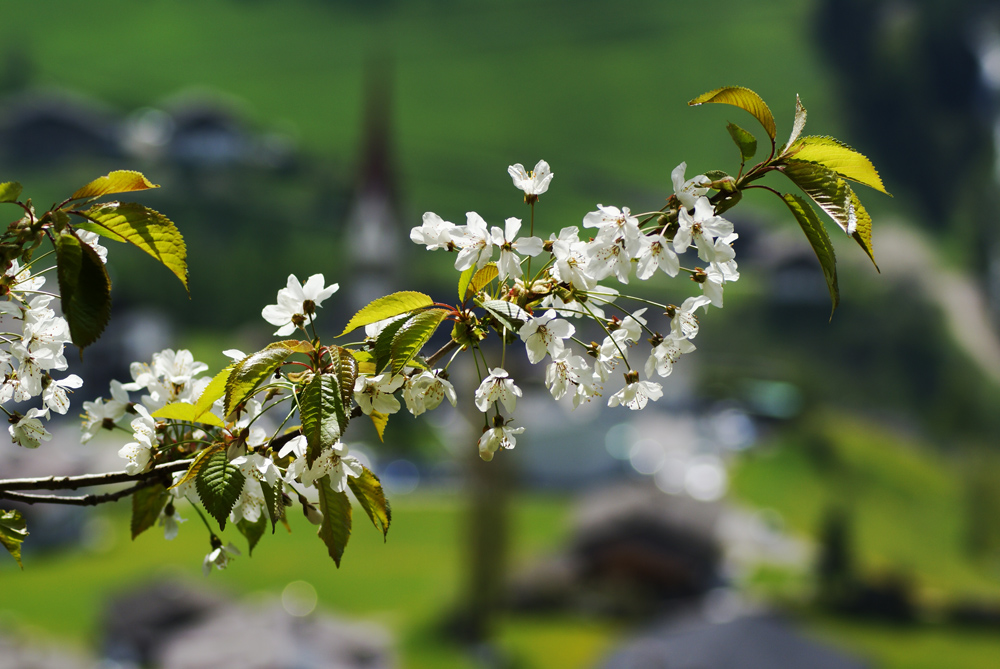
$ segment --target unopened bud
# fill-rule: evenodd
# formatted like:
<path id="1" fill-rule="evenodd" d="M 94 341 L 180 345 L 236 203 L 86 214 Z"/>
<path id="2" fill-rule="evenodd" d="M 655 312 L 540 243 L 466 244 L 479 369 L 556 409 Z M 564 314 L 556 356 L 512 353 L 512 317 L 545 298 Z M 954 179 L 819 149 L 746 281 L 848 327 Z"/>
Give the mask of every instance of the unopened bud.
<path id="1" fill-rule="evenodd" d="M 656 333 L 652 336 L 648 340 L 651 346 L 655 347 L 661 344 L 664 340 L 664 336 L 660 333 Z"/>
<path id="2" fill-rule="evenodd" d="M 706 282 L 708 277 L 706 272 L 701 268 L 695 268 L 694 272 L 691 276 L 691 280 L 697 283 L 702 284 Z"/>
<path id="3" fill-rule="evenodd" d="M 639 378 L 637 370 L 628 370 L 624 375 L 626 383 L 630 385 L 634 383 L 638 382 Z"/>

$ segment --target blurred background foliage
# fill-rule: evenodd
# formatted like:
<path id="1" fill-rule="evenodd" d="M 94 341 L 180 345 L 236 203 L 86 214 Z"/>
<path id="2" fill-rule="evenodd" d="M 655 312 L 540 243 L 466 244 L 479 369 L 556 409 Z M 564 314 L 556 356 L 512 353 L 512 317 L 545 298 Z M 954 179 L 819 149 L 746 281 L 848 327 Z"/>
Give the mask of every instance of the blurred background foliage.
<path id="1" fill-rule="evenodd" d="M 809 110 L 808 132 L 837 136 L 872 158 L 894 200 L 859 188 L 874 221 L 879 276 L 849 238 L 833 235 L 841 264 L 842 303 L 832 320 L 820 268 L 783 205 L 762 193 L 729 212 L 737 227 L 742 280 L 727 291 L 727 308 L 703 319 L 695 372 L 670 407 L 684 411 L 736 406 L 754 421 L 757 443 L 731 460 L 729 502 L 765 510 L 783 530 L 815 542 L 820 568 L 812 572 L 760 567 L 740 581 L 746 592 L 797 612 L 820 633 L 889 667 L 990 667 L 1000 652 L 994 629 L 930 625 L 971 602 L 1000 617 L 1000 455 L 1000 351 L 996 331 L 1000 283 L 996 136 L 1000 133 L 1000 19 L 992 3 L 937 0 L 763 0 L 720 7 L 658 0 L 591 1 L 523 0 L 201 0 L 93 1 L 8 5 L 0 32 L 0 168 L 43 205 L 110 169 L 139 169 L 162 188 L 141 198 L 176 221 L 188 241 L 191 298 L 131 248 L 111 250 L 116 322 L 128 325 L 88 355 L 87 399 L 127 373 L 128 352 L 182 346 L 218 368 L 224 347 L 253 349 L 269 341 L 259 313 L 292 271 L 301 278 L 320 271 L 343 288 L 322 315 L 328 331 L 337 331 L 361 297 L 348 286 L 369 279 L 389 290 L 414 287 L 449 300 L 456 276 L 446 258 L 422 252 L 405 238 L 425 210 L 460 224 L 471 209 L 492 223 L 525 213 L 504 171 L 509 163 L 548 160 L 556 176 L 537 211 L 543 234 L 576 223 L 599 202 L 655 210 L 670 191 L 670 170 L 687 160 L 689 176 L 715 168 L 736 172 L 739 156 L 723 127 L 729 119 L 751 129 L 751 120 L 735 108 L 689 108 L 685 102 L 706 90 L 732 84 L 751 87 L 772 106 L 781 139 L 790 128 L 796 92 Z M 472 657 L 443 641 L 434 624 L 463 587 L 461 499 L 433 488 L 402 498 L 386 547 L 360 529 L 339 572 L 327 564 L 308 527 L 281 541 L 265 542 L 253 560 L 239 560 L 212 584 L 238 591 L 266 590 L 309 572 L 325 606 L 378 619 L 395 632 L 407 666 L 476 666 Z M 117 546 L 111 553 L 78 551 L 27 560 L 25 575 L 0 564 L 3 618 L 83 643 L 91 636 L 103 584 L 138 578 L 151 563 L 192 571 L 202 538 L 189 525 L 173 545 L 151 536 L 125 547 L 122 512 L 115 510 Z M 497 637 L 505 652 L 532 667 L 571 646 L 586 649 L 567 666 L 592 666 L 621 639 L 623 624 L 565 615 L 538 620 L 503 613 Z M 572 499 L 587 492 L 578 480 L 571 490 L 514 497 L 510 545 L 514 564 L 564 543 Z M 424 462 L 455 460 L 440 434 L 401 418 L 390 426 L 385 452 Z M 909 627 L 856 615 L 860 593 L 893 591 L 908 607 Z M 380 232 L 387 262 L 357 251 L 371 191 L 390 212 Z M 675 287 L 649 282 L 662 298 L 680 302 Z M 517 450 L 546 448 L 526 435 Z M 637 480 L 633 470 L 606 476 Z"/>

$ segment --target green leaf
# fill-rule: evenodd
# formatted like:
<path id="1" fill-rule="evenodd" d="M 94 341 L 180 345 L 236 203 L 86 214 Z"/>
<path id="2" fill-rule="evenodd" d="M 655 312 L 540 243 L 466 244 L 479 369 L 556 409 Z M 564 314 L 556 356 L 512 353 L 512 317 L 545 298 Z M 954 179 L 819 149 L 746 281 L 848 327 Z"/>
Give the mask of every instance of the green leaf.
<path id="1" fill-rule="evenodd" d="M 172 497 L 163 484 L 157 484 L 137 490 L 132 496 L 131 536 L 133 540 L 143 532 L 154 525 L 166 504 Z"/>
<path id="2" fill-rule="evenodd" d="M 317 481 L 319 494 L 319 504 L 323 519 L 317 534 L 327 546 L 329 554 L 339 569 L 341 558 L 350 537 L 351 529 L 351 504 L 345 492 L 336 492 L 332 489 L 329 474 L 322 477 Z"/>
<path id="3" fill-rule="evenodd" d="M 338 378 L 330 374 L 313 375 L 312 380 L 304 387 L 299 396 L 299 407 L 303 433 L 307 440 L 307 463 L 311 466 L 320 455 L 324 449 L 335 444 L 346 427 L 348 419 L 344 406 Z"/>
<path id="4" fill-rule="evenodd" d="M 333 369 L 333 374 L 340 382 L 342 406 L 346 412 L 352 403 L 355 384 L 359 371 L 359 364 L 349 349 L 334 346 L 329 348 L 329 352 Z M 347 429 L 345 422 L 342 429 Z"/>
<path id="5" fill-rule="evenodd" d="M 111 202 L 95 206 L 80 214 L 89 221 L 80 224 L 76 227 L 95 232 L 104 237 L 115 241 L 131 243 L 155 258 L 176 275 L 187 289 L 186 247 L 183 238 L 171 220 L 154 210 L 136 203 Z"/>
<path id="6" fill-rule="evenodd" d="M 23 188 L 19 182 L 5 182 L 0 184 L 0 203 L 14 203 L 18 200 Z"/>
<path id="7" fill-rule="evenodd" d="M 262 514 L 257 521 L 251 523 L 244 518 L 237 523 L 237 528 L 243 536 L 247 539 L 249 548 L 249 553 L 252 557 L 253 550 L 266 530 L 267 518 Z"/>
<path id="8" fill-rule="evenodd" d="M 59 284 L 63 316 L 68 322 L 73 343 L 82 350 L 97 340 L 110 319 L 111 297 L 111 284 L 104 265 L 94 249 L 80 241 L 73 232 L 67 230 L 55 237 Z"/>
<path id="9" fill-rule="evenodd" d="M 417 314 L 408 320 L 397 332 L 393 340 L 390 355 L 392 363 L 392 375 L 400 374 L 411 359 L 421 350 L 450 312 L 445 309 L 432 309 Z"/>
<path id="10" fill-rule="evenodd" d="M 401 318 L 386 325 L 376 338 L 376 342 L 374 347 L 375 363 L 375 368 L 376 374 L 380 372 L 388 365 L 391 360 L 392 345 L 396 334 L 406 323 L 409 319 L 415 316 L 411 316 L 408 318 Z"/>
<path id="11" fill-rule="evenodd" d="M 834 248 L 831 240 L 825 228 L 813 209 L 805 200 L 795 194 L 785 194 L 782 198 L 800 225 L 815 253 L 820 263 L 828 288 L 832 302 L 831 317 L 839 303 L 839 291 Z"/>
<path id="12" fill-rule="evenodd" d="M 225 444 L 217 443 L 210 446 L 204 449 L 197 454 L 189 467 L 181 478 L 169 488 L 175 489 L 195 479 L 204 467 L 211 456 L 220 449 L 225 450 Z"/>
<path id="13" fill-rule="evenodd" d="M 411 291 L 402 291 L 378 298 L 357 312 L 350 320 L 338 337 L 346 334 L 359 327 L 404 314 L 419 309 L 432 306 L 434 302 L 432 298 L 422 293 Z"/>
<path id="14" fill-rule="evenodd" d="M 872 244 L 872 221 L 870 216 L 857 197 L 852 190 L 850 194 L 851 202 L 851 210 L 849 213 L 849 221 L 854 220 L 854 228 L 852 232 L 849 225 L 849 229 L 851 235 L 867 254 L 875 266 L 876 270 L 880 272 L 877 264 L 874 258 Z"/>
<path id="15" fill-rule="evenodd" d="M 495 263 L 489 263 L 476 272 L 467 288 L 467 293 L 462 299 L 466 299 L 470 296 L 475 295 L 490 283 L 494 279 L 500 274 Z"/>
<path id="16" fill-rule="evenodd" d="M 883 193 L 888 194 L 878 173 L 868 158 L 850 147 L 831 137 L 823 136 L 808 136 L 800 139 L 786 149 L 782 158 L 820 164 L 843 177 L 871 187 Z"/>
<path id="17" fill-rule="evenodd" d="M 112 172 L 89 183 L 75 192 L 70 199 L 74 200 L 101 196 L 110 194 L 139 191 L 149 189 L 159 188 L 159 186 L 151 183 L 139 172 L 127 170 L 120 170 Z"/>
<path id="18" fill-rule="evenodd" d="M 26 524 L 20 512 L 15 510 L 10 511 L 0 510 L 0 542 L 12 556 L 23 570 L 23 564 L 21 560 L 21 545 L 29 534 L 26 528 Z"/>
<path id="19" fill-rule="evenodd" d="M 502 326 L 515 333 L 517 332 L 522 325 L 530 319 L 530 315 L 525 310 L 513 303 L 500 300 L 490 300 L 482 302 L 480 306 L 496 318 Z"/>
<path id="20" fill-rule="evenodd" d="M 720 103 L 732 105 L 743 109 L 754 115 L 762 125 L 773 143 L 776 133 L 776 128 L 773 116 L 768 106 L 758 94 L 748 88 L 740 87 L 724 87 L 703 94 L 692 100 L 687 104 L 694 106 L 709 103 Z"/>
<path id="21" fill-rule="evenodd" d="M 238 467 L 229 463 L 225 447 L 214 448 L 195 478 L 197 491 L 204 507 L 220 524 L 220 529 L 224 529 L 226 521 L 235 504 L 242 492 L 245 481 L 245 477 Z"/>
<path id="22" fill-rule="evenodd" d="M 756 153 L 757 147 L 757 140 L 753 135 L 736 124 L 728 123 L 727 128 L 733 140 L 741 152 L 741 159 L 744 163 L 753 158 Z"/>
<path id="23" fill-rule="evenodd" d="M 718 181 L 730 176 L 725 171 L 719 170 L 709 170 L 703 174 L 712 181 Z"/>
<path id="24" fill-rule="evenodd" d="M 358 363 L 358 369 L 360 373 L 368 374 L 372 375 L 377 374 L 375 354 L 369 351 L 364 351 L 349 349 L 344 349 L 350 351 L 351 354 Z"/>
<path id="25" fill-rule="evenodd" d="M 230 375 L 235 367 L 235 362 L 225 367 L 217 374 L 213 378 L 202 392 L 195 404 L 195 412 L 198 417 L 210 411 L 216 401 L 224 396 Z"/>
<path id="26" fill-rule="evenodd" d="M 225 425 L 222 420 L 210 411 L 200 412 L 196 405 L 180 402 L 176 402 L 165 405 L 150 415 L 152 417 L 207 424 L 219 427 L 224 427 Z"/>
<path id="27" fill-rule="evenodd" d="M 378 412 L 373 410 L 370 415 L 370 418 L 377 432 L 380 442 L 384 442 L 384 433 L 389 420 L 389 415 Z"/>
<path id="28" fill-rule="evenodd" d="M 385 497 L 383 489 L 377 476 L 367 468 L 364 468 L 361 476 L 348 478 L 348 485 L 376 528 L 382 530 L 385 541 L 391 521 L 391 508 Z"/>
<path id="29" fill-rule="evenodd" d="M 280 483 L 278 483 L 279 487 L 279 491 L 277 491 L 268 484 L 266 480 L 261 480 L 260 482 L 268 514 L 272 527 L 272 534 L 275 532 L 277 521 L 281 519 L 284 515 L 284 505 L 280 489 Z"/>
<path id="30" fill-rule="evenodd" d="M 477 271 L 475 265 L 473 265 L 461 273 L 458 284 L 458 296 L 460 300 L 464 300 L 466 296 L 469 285 L 474 275 Z"/>
<path id="31" fill-rule="evenodd" d="M 226 382 L 225 403 L 225 415 L 228 416 L 237 406 L 248 398 L 264 380 L 271 376 L 292 353 L 309 353 L 314 349 L 309 342 L 296 340 L 286 340 L 272 343 L 265 348 L 248 356 L 234 364 L 233 369 Z"/>
<path id="32" fill-rule="evenodd" d="M 785 150 L 796 141 L 804 128 L 806 123 L 807 113 L 798 95 L 796 95 L 796 107 L 792 132 L 788 141 L 782 151 L 783 155 Z"/>
<path id="33" fill-rule="evenodd" d="M 819 164 L 799 161 L 789 161 L 782 168 L 783 172 L 798 186 L 846 232 L 855 238 L 875 264 L 871 245 L 871 220 L 848 184 L 839 174 Z"/>

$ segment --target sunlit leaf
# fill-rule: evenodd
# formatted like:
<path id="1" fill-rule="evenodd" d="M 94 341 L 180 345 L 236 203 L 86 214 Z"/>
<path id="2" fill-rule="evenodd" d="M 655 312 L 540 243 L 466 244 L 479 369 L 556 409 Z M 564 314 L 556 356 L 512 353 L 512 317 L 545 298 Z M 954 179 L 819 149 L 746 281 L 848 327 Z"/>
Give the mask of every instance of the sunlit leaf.
<path id="1" fill-rule="evenodd" d="M 198 417 L 211 410 L 215 402 L 224 396 L 230 375 L 235 367 L 235 363 L 227 366 L 217 373 L 201 393 L 195 404 L 195 413 Z"/>
<path id="2" fill-rule="evenodd" d="M 190 422 L 195 422 L 207 424 L 219 427 L 224 427 L 223 421 L 213 413 L 209 411 L 199 412 L 196 405 L 180 402 L 176 402 L 165 405 L 151 414 L 152 417 Z"/>
<path id="3" fill-rule="evenodd" d="M 802 104 L 798 95 L 796 95 L 796 107 L 793 128 L 790 137 L 783 150 L 783 152 L 796 141 L 805 127 L 807 116 L 807 112 Z"/>
<path id="4" fill-rule="evenodd" d="M 869 159 L 859 152 L 831 137 L 821 136 L 808 136 L 800 139 L 786 149 L 783 158 L 819 164 L 850 180 L 866 185 L 886 194 L 888 194 L 878 173 Z"/>
<path id="5" fill-rule="evenodd" d="M 819 164 L 789 160 L 782 168 L 783 172 L 797 185 L 846 232 L 854 238 L 875 263 L 871 246 L 871 220 L 847 182 L 835 172 Z"/>
<path id="6" fill-rule="evenodd" d="M 250 355 L 236 363 L 226 382 L 225 403 L 225 413 L 227 417 L 236 407 L 250 396 L 264 380 L 271 376 L 292 353 L 310 353 L 313 349 L 309 342 L 296 340 L 288 340 L 273 343 L 265 348 Z"/>
<path id="7" fill-rule="evenodd" d="M 19 511 L 13 510 L 0 510 L 0 542 L 17 562 L 23 571 L 23 564 L 21 560 L 21 546 L 29 534 L 26 528 L 26 523 Z"/>
<path id="8" fill-rule="evenodd" d="M 23 189 L 22 185 L 18 182 L 5 182 L 0 184 L 0 203 L 13 203 L 17 202 Z"/>
<path id="9" fill-rule="evenodd" d="M 175 489 L 195 479 L 204 467 L 211 456 L 216 452 L 221 449 L 225 451 L 225 445 L 220 443 L 214 444 L 204 449 L 197 454 L 189 467 L 181 478 L 169 488 Z"/>
<path id="10" fill-rule="evenodd" d="M 759 120 L 773 143 L 776 133 L 776 128 L 773 116 L 768 106 L 758 94 L 748 88 L 740 87 L 724 87 L 706 93 L 692 100 L 688 104 L 692 106 L 708 103 L 721 103 L 736 106 L 749 112 Z"/>
<path id="11" fill-rule="evenodd" d="M 472 265 L 461 273 L 458 282 L 458 296 L 460 300 L 464 300 L 470 283 L 477 270 L 475 265 Z"/>
<path id="12" fill-rule="evenodd" d="M 249 550 L 251 556 L 254 549 L 265 532 L 267 524 L 267 518 L 262 514 L 255 522 L 251 522 L 243 518 L 237 524 L 237 528 L 243 536 L 247 539 Z"/>
<path id="13" fill-rule="evenodd" d="M 82 229 L 89 230 L 114 241 L 131 243 L 158 260 L 178 277 L 187 289 L 186 247 L 182 236 L 171 220 L 154 210 L 136 203 L 111 202 L 95 206 L 80 214 L 88 220 L 76 226 Z"/>
<path id="14" fill-rule="evenodd" d="M 131 536 L 133 540 L 143 532 L 155 524 L 161 512 L 171 498 L 170 494 L 162 483 L 138 489 L 132 496 Z"/>
<path id="15" fill-rule="evenodd" d="M 757 140 L 752 134 L 735 124 L 729 122 L 727 129 L 733 140 L 741 152 L 741 160 L 745 162 L 753 158 L 756 153 L 757 147 Z"/>
<path id="16" fill-rule="evenodd" d="M 386 325 L 378 335 L 374 346 L 375 366 L 376 373 L 380 372 L 390 363 L 393 341 L 397 332 L 405 325 L 407 321 L 416 315 L 405 318 L 401 318 Z"/>
<path id="17" fill-rule="evenodd" d="M 461 299 L 465 300 L 469 296 L 477 294 L 480 291 L 499 275 L 499 271 L 494 263 L 489 263 L 476 272 L 471 281 L 467 287 L 467 293 Z"/>
<path id="18" fill-rule="evenodd" d="M 393 340 L 390 355 L 392 363 L 392 371 L 393 375 L 400 373 L 411 359 L 416 355 L 433 335 L 441 323 L 450 312 L 444 309 L 432 309 L 417 314 L 408 320 L 397 332 Z"/>
<path id="19" fill-rule="evenodd" d="M 57 270 L 63 316 L 68 322 L 73 343 L 82 350 L 97 340 L 110 319 L 111 299 L 111 286 L 104 264 L 94 249 L 83 243 L 71 231 L 67 230 L 55 237 L 56 244 Z"/>
<path id="20" fill-rule="evenodd" d="M 159 186 L 151 183 L 139 172 L 127 170 L 114 171 L 91 182 L 76 191 L 70 198 L 74 200 L 101 196 L 110 194 L 139 191 L 148 189 L 159 188 Z"/>
<path id="21" fill-rule="evenodd" d="M 324 449 L 333 446 L 340 438 L 348 419 L 345 412 L 338 378 L 330 374 L 317 374 L 305 386 L 299 395 L 299 405 L 302 424 L 302 431 L 307 440 L 307 463 L 311 466 L 320 455 Z"/>
<path id="22" fill-rule="evenodd" d="M 831 317 L 839 303 L 839 291 L 834 248 L 831 240 L 825 228 L 813 209 L 805 200 L 795 194 L 784 194 L 783 199 L 800 225 L 815 253 L 820 263 L 828 288 L 832 302 Z"/>
<path id="23" fill-rule="evenodd" d="M 225 447 L 212 450 L 195 479 L 197 492 L 207 512 L 219 522 L 221 530 L 225 528 L 226 521 L 242 492 L 245 481 L 245 477 L 238 467 L 229 463 Z"/>
<path id="24" fill-rule="evenodd" d="M 382 531 L 385 540 L 391 521 L 391 510 L 378 477 L 366 467 L 359 477 L 348 477 L 348 485 L 376 528 Z"/>
<path id="25" fill-rule="evenodd" d="M 317 534 L 327 546 L 329 554 L 339 569 L 340 562 L 351 533 L 351 504 L 345 492 L 336 492 L 332 489 L 329 474 L 318 479 L 319 504 L 323 519 Z"/>
<path id="26" fill-rule="evenodd" d="M 343 331 L 337 336 L 342 336 L 361 326 L 367 325 L 422 308 L 433 306 L 433 299 L 425 294 L 413 291 L 402 291 L 376 299 L 356 313 L 350 320 Z"/>
<path id="27" fill-rule="evenodd" d="M 384 433 L 389 420 L 389 415 L 378 412 L 373 410 L 370 415 L 370 418 L 375 428 L 380 441 L 384 442 Z"/>

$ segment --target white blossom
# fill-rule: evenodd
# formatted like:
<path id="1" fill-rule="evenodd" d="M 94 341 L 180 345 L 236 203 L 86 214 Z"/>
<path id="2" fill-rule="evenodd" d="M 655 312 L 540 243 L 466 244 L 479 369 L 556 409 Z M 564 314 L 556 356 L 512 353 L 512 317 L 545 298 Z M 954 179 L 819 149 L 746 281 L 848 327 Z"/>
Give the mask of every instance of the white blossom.
<path id="1" fill-rule="evenodd" d="M 671 336 L 666 338 L 659 344 L 653 348 L 645 366 L 645 375 L 652 379 L 654 372 L 662 377 L 668 377 L 672 372 L 672 368 L 682 354 L 693 352 L 696 347 L 689 339 Z"/>
<path id="2" fill-rule="evenodd" d="M 38 448 L 41 442 L 51 440 L 52 436 L 43 426 L 39 418 L 49 419 L 48 411 L 35 408 L 30 408 L 17 422 L 9 426 L 9 432 L 14 442 L 25 448 Z"/>
<path id="3" fill-rule="evenodd" d="M 582 356 L 570 354 L 569 350 L 564 350 L 559 357 L 553 356 L 553 361 L 547 366 L 545 384 L 556 401 L 562 399 L 572 386 L 578 385 L 581 381 L 581 376 L 590 371 L 586 361 Z"/>
<path id="4" fill-rule="evenodd" d="M 508 172 L 512 179 L 514 186 L 525 193 L 527 200 L 529 196 L 537 196 L 546 192 L 554 175 L 546 161 L 540 159 L 531 172 L 526 171 L 522 164 L 518 163 L 508 167 Z"/>
<path id="5" fill-rule="evenodd" d="M 574 326 L 567 321 L 556 318 L 557 314 L 554 310 L 548 310 L 542 315 L 527 322 L 519 329 L 518 334 L 525 344 L 529 361 L 534 365 L 543 359 L 548 352 L 555 359 L 565 348 L 564 340 L 570 338 L 575 332 Z"/>
<path id="6" fill-rule="evenodd" d="M 418 416 L 427 411 L 437 408 L 446 397 L 454 407 L 457 403 L 457 396 L 454 386 L 446 379 L 440 377 L 440 370 L 433 372 L 425 370 L 407 379 L 403 389 L 403 395 L 407 408 L 413 416 Z"/>
<path id="7" fill-rule="evenodd" d="M 295 275 L 291 274 L 288 278 L 286 287 L 279 290 L 277 294 L 277 304 L 265 306 L 261 313 L 262 317 L 269 323 L 280 327 L 274 334 L 278 336 L 287 336 L 291 334 L 312 315 L 322 302 L 336 292 L 339 288 L 339 284 L 324 285 L 326 280 L 322 274 L 315 274 L 309 277 L 305 284 L 300 284 Z"/>
<path id="8" fill-rule="evenodd" d="M 709 190 L 708 185 L 712 182 L 706 175 L 698 175 L 690 179 L 685 181 L 684 176 L 686 169 L 686 162 L 683 162 L 672 171 L 671 176 L 675 195 L 682 205 L 683 209 L 690 209 L 695 206 L 696 200 L 706 194 Z"/>
<path id="9" fill-rule="evenodd" d="M 68 388 L 74 389 L 82 387 L 83 381 L 79 376 L 72 374 L 61 380 L 51 379 L 42 392 L 42 399 L 47 408 L 60 414 L 66 414 L 69 408 L 70 403 L 66 390 Z"/>
<path id="10" fill-rule="evenodd" d="M 516 218 L 508 218 L 505 222 L 505 226 L 503 230 L 496 226 L 492 227 L 492 241 L 500 250 L 500 256 L 497 265 L 500 281 L 504 281 L 508 276 L 518 280 L 523 274 L 520 266 L 521 260 L 517 253 L 531 256 L 535 256 L 542 252 L 543 244 L 541 239 L 534 236 L 525 238 L 515 239 L 522 224 L 521 220 Z"/>
<path id="11" fill-rule="evenodd" d="M 391 414 L 397 412 L 401 407 L 400 403 L 393 395 L 404 383 L 405 377 L 401 375 L 392 376 L 389 372 L 374 376 L 359 376 L 356 381 L 354 389 L 354 398 L 365 415 L 370 415 L 373 411 L 383 414 Z"/>
<path id="12" fill-rule="evenodd" d="M 454 267 L 461 272 L 474 266 L 478 270 L 485 266 L 492 258 L 493 238 L 484 219 L 475 212 L 467 212 L 467 225 L 458 227 L 452 232 L 452 238 L 459 251 Z"/>
<path id="13" fill-rule="evenodd" d="M 628 383 L 621 390 L 609 397 L 608 406 L 614 407 L 620 404 L 626 406 L 632 410 L 642 410 L 650 400 L 655 401 L 662 397 L 662 384 L 650 381 L 633 381 Z"/>
<path id="14" fill-rule="evenodd" d="M 411 229 L 410 238 L 414 243 L 426 245 L 427 250 L 447 249 L 452 240 L 452 232 L 458 227 L 454 224 L 444 220 L 434 212 L 425 212 L 422 218 L 422 225 Z"/>
<path id="15" fill-rule="evenodd" d="M 203 564 L 203 572 L 205 576 L 209 575 L 213 565 L 220 569 L 225 569 L 231 559 L 235 556 L 241 556 L 241 552 L 231 542 L 224 546 L 220 545 L 212 550 L 205 558 Z"/>
<path id="16" fill-rule="evenodd" d="M 137 474 L 146 470 L 151 459 L 152 451 L 156 444 L 155 428 L 155 421 L 150 415 L 146 408 L 136 404 L 135 409 L 139 416 L 131 422 L 135 441 L 127 443 L 119 450 L 118 455 L 128 461 L 125 468 L 126 473 L 130 475 Z"/>
<path id="17" fill-rule="evenodd" d="M 699 331 L 699 324 L 697 318 L 694 313 L 699 307 L 704 307 L 707 311 L 707 305 L 711 303 L 711 299 L 705 295 L 688 297 L 679 308 L 675 308 L 675 313 L 671 322 L 671 332 L 673 337 L 677 338 L 692 339 L 696 337 Z"/>
<path id="18" fill-rule="evenodd" d="M 516 405 L 516 398 L 522 395 L 521 391 L 509 376 L 507 371 L 502 368 L 495 368 L 490 370 L 490 374 L 485 378 L 475 392 L 475 403 L 480 412 L 487 412 L 490 405 L 499 400 L 508 412 L 513 412 Z"/>
<path id="19" fill-rule="evenodd" d="M 504 426 L 498 426 L 485 431 L 478 441 L 479 453 L 481 458 L 485 461 L 491 461 L 499 448 L 510 449 L 515 448 L 516 442 L 515 435 L 523 433 L 525 428 L 521 427 L 515 428 Z"/>

